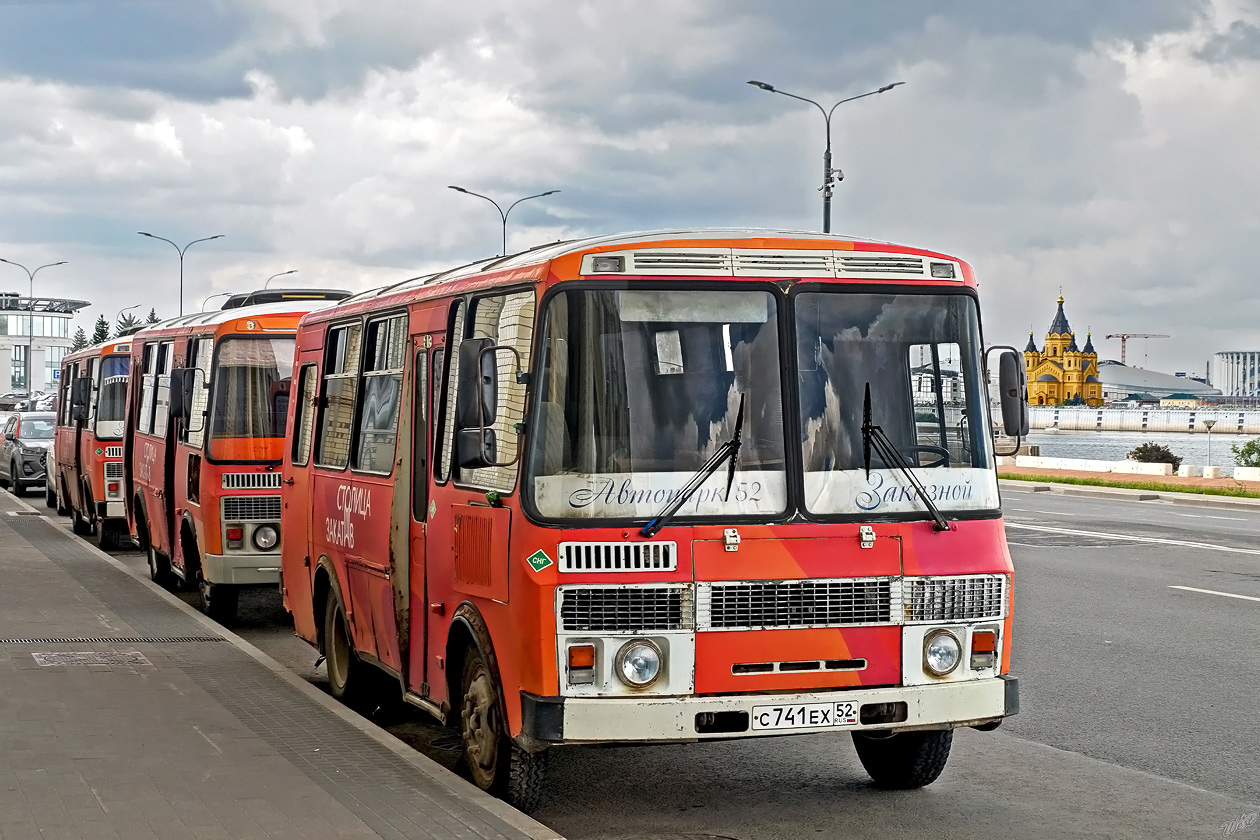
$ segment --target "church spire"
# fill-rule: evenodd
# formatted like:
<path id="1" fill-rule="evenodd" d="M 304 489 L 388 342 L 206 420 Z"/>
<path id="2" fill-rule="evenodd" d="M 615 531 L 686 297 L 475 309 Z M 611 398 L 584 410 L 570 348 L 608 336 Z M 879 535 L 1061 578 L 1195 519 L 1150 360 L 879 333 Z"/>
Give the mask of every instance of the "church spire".
<path id="1" fill-rule="evenodd" d="M 1029 341 L 1025 349 L 1025 352 L 1035 353 L 1039 352 L 1034 340 L 1034 336 L 1032 331 L 1030 329 L 1030 334 Z"/>
<path id="2" fill-rule="evenodd" d="M 1092 344 L 1092 337 L 1090 333 L 1087 333 L 1087 340 L 1084 349 L 1084 353 L 1091 354 L 1096 354 L 1096 350 Z"/>
<path id="3" fill-rule="evenodd" d="M 1058 305 L 1058 310 L 1049 330 L 1049 335 L 1067 335 L 1072 333 L 1065 314 L 1063 306 L 1064 300 L 1061 294 L 1057 301 Z"/>

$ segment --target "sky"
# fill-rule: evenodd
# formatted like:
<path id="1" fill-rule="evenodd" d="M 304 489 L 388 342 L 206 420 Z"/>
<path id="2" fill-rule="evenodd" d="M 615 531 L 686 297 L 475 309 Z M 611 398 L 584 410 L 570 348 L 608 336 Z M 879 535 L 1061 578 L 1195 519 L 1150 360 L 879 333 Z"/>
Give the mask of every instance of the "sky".
<path id="1" fill-rule="evenodd" d="M 1025 346 L 1030 328 L 1042 342 L 1061 290 L 1072 327 L 1106 358 L 1120 357 L 1114 333 L 1165 333 L 1170 339 L 1130 339 L 1129 364 L 1202 374 L 1217 350 L 1260 350 L 1255 271 L 1260 258 L 1260 0 L 981 0 L 870 2 L 863 0 L 482 0 L 476 3 L 392 0 L 0 0 L 0 257 L 30 266 L 66 260 L 38 274 L 36 294 L 91 300 L 76 322 L 85 328 L 134 304 L 168 318 L 179 312 L 179 257 L 173 245 L 136 235 L 143 230 L 179 243 L 223 234 L 186 250 L 183 309 L 194 312 L 211 295 L 256 289 L 273 274 L 296 269 L 281 284 L 366 289 L 499 253 L 503 226 L 490 202 L 446 189 L 456 184 L 508 204 L 525 195 L 561 191 L 517 205 L 508 219 L 508 250 L 588 235 L 686 226 L 820 229 L 824 118 L 814 106 L 748 86 L 757 79 L 826 105 L 899 80 L 904 86 L 838 106 L 832 124 L 833 163 L 845 172 L 832 204 L 833 232 L 941 250 L 970 261 L 979 276 L 986 343 Z M 0 263 L 0 291 L 28 292 L 26 273 Z"/>

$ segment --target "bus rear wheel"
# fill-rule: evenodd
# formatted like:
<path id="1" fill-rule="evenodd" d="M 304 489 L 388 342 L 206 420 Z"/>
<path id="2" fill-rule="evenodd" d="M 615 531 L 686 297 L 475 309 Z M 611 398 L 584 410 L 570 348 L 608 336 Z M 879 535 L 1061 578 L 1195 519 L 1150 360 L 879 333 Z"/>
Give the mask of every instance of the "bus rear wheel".
<path id="1" fill-rule="evenodd" d="M 468 652 L 463 673 L 463 689 L 459 722 L 464 764 L 472 781 L 479 787 L 497 796 L 524 813 L 534 811 L 540 803 L 546 767 L 547 753 L 528 753 L 508 737 L 503 704 L 495 676 L 476 647 Z"/>
<path id="2" fill-rule="evenodd" d="M 90 536 L 93 532 L 93 527 L 89 520 L 81 515 L 77 509 L 71 509 L 72 526 L 72 530 L 74 534 L 81 536 Z"/>
<path id="3" fill-rule="evenodd" d="M 148 562 L 151 580 L 166 589 L 173 591 L 177 589 L 179 581 L 172 570 L 169 559 L 157 551 L 156 547 L 151 544 L 147 547 Z"/>
<path id="4" fill-rule="evenodd" d="M 889 736 L 875 737 L 859 732 L 852 733 L 853 742 L 860 761 L 877 786 L 886 789 L 903 790 L 921 788 L 934 782 L 945 768 L 952 746 L 953 730 L 938 730 L 896 734 Z"/>
<path id="5" fill-rule="evenodd" d="M 329 595 L 325 611 L 324 634 L 324 648 L 330 692 L 335 698 L 351 706 L 358 700 L 365 675 L 364 666 L 355 653 L 344 612 L 337 598 Z"/>

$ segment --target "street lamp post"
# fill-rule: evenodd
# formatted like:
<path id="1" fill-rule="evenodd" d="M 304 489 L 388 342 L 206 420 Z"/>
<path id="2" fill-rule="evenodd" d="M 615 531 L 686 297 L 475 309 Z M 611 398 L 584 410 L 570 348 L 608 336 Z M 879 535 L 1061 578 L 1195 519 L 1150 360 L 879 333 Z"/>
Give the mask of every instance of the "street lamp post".
<path id="1" fill-rule="evenodd" d="M 275 274 L 268 278 L 264 285 L 264 289 L 268 288 L 270 281 L 278 277 L 289 275 L 297 272 L 298 270 L 295 269 L 282 272 Z"/>
<path id="2" fill-rule="evenodd" d="M 502 222 L 502 229 L 503 255 L 506 256 L 506 226 L 508 216 L 513 208 L 524 201 L 559 193 L 561 190 L 552 190 L 537 194 L 524 197 L 512 203 L 505 212 L 495 199 L 476 193 L 459 186 L 448 186 L 451 190 L 485 199 L 494 205 L 500 214 Z"/>
<path id="3" fill-rule="evenodd" d="M 751 80 L 746 83 L 768 92 L 776 93 L 814 105 L 821 111 L 825 119 L 826 137 L 826 145 L 823 158 L 824 170 L 823 184 L 820 189 L 823 194 L 823 233 L 830 233 L 831 201 L 833 193 L 833 186 L 836 181 L 843 180 L 843 173 L 838 169 L 833 169 L 831 165 L 832 158 L 831 139 L 831 116 L 837 106 L 857 99 L 883 93 L 905 83 L 901 82 L 891 83 L 869 92 L 839 100 L 828 110 L 816 101 L 780 90 L 765 82 Z"/>
<path id="4" fill-rule="evenodd" d="M 222 296 L 224 297 L 231 296 L 234 292 L 227 292 L 223 293 L 218 293 L 204 298 L 199 311 L 204 311 L 204 307 L 207 302 L 211 299 Z"/>
<path id="5" fill-rule="evenodd" d="M 39 266 L 32 271 L 23 265 L 0 257 L 0 262 L 16 266 L 26 271 L 30 285 L 28 300 L 28 345 L 26 356 L 25 385 L 28 400 L 33 397 L 33 337 L 34 307 L 33 284 L 35 275 L 44 268 L 67 264 L 65 260 Z"/>
<path id="6" fill-rule="evenodd" d="M 121 322 L 121 316 L 123 313 L 139 307 L 143 304 L 137 304 L 121 309 L 117 314 L 115 320 L 115 329 L 119 329 Z"/>
<path id="7" fill-rule="evenodd" d="M 183 316 L 183 297 L 184 275 L 183 268 L 185 251 L 192 245 L 201 242 L 222 238 L 222 234 L 194 240 L 188 243 L 182 248 L 172 241 L 168 239 L 145 232 L 140 231 L 139 235 L 164 241 L 174 246 L 179 254 L 180 262 L 180 281 L 179 314 Z"/>

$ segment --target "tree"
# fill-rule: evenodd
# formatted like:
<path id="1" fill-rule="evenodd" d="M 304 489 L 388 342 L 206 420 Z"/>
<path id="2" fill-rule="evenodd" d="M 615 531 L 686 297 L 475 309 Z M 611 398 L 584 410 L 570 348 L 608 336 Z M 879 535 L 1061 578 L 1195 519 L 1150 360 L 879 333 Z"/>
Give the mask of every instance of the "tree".
<path id="1" fill-rule="evenodd" d="M 1230 448 L 1237 466 L 1252 467 L 1260 467 L 1260 437 L 1240 444 L 1233 444 Z"/>
<path id="2" fill-rule="evenodd" d="M 145 321 L 146 324 L 152 324 L 159 323 L 160 319 L 157 315 L 154 308 L 151 308 Z"/>
<path id="3" fill-rule="evenodd" d="M 121 337 L 127 334 L 142 323 L 137 318 L 130 313 L 125 313 L 118 321 L 116 326 L 115 337 Z"/>
<path id="4" fill-rule="evenodd" d="M 95 323 L 94 332 L 92 336 L 91 343 L 95 344 L 109 340 L 110 330 L 110 326 L 104 315 L 100 315 Z"/>
<path id="5" fill-rule="evenodd" d="M 79 326 L 74 334 L 71 347 L 71 352 L 77 351 L 85 348 L 88 344 L 87 336 L 82 326 Z"/>

